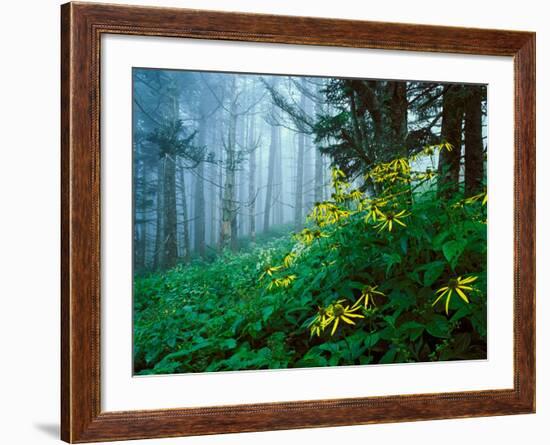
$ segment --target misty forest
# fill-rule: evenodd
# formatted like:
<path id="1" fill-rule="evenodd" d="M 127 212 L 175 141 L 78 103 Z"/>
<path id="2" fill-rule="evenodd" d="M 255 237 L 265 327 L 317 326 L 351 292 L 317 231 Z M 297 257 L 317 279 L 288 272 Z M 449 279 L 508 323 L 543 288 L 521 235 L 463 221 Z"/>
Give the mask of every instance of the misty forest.
<path id="1" fill-rule="evenodd" d="M 486 85 L 206 72 L 133 68 L 133 152 L 134 372 L 141 375 L 217 371 L 418 362 L 486 358 L 487 99 Z"/>

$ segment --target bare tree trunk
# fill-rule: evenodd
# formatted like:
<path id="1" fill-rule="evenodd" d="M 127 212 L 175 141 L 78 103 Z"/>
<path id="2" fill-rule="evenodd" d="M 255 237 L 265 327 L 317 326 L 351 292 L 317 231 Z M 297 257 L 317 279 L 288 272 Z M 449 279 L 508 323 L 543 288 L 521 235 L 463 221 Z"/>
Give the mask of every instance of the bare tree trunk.
<path id="1" fill-rule="evenodd" d="M 264 219 L 263 232 L 268 232 L 270 225 L 271 209 L 273 205 L 274 184 L 275 164 L 278 158 L 277 156 L 277 152 L 280 142 L 280 128 L 272 124 L 271 129 L 271 139 L 269 151 L 268 170 L 264 214 Z M 275 104 L 272 104 L 271 110 L 272 114 L 275 114 L 277 109 Z M 272 86 L 275 87 L 277 82 L 273 79 Z"/>
<path id="2" fill-rule="evenodd" d="M 295 192 L 294 215 L 294 223 L 296 230 L 301 230 L 303 223 L 303 190 L 304 168 L 305 135 L 301 131 L 298 135 L 298 148 L 296 168 L 296 187 Z M 301 96 L 300 106 L 303 111 L 306 107 L 306 95 L 302 93 Z M 305 79 L 302 77 L 302 83 L 305 88 Z"/>
<path id="3" fill-rule="evenodd" d="M 215 246 L 216 242 L 216 237 L 218 232 L 216 223 L 218 219 L 217 209 L 218 193 L 216 189 L 217 173 L 218 168 L 215 163 L 212 163 L 209 168 L 210 172 L 209 191 L 210 213 L 209 219 L 210 229 L 210 235 L 209 242 L 211 246 Z M 211 131 L 211 143 L 214 148 L 215 159 L 222 161 L 221 160 L 221 149 L 219 149 L 219 141 L 217 138 L 217 125 L 218 119 L 214 119 L 213 127 Z M 221 178 L 219 178 L 220 182 L 221 185 Z"/>
<path id="4" fill-rule="evenodd" d="M 442 149 L 440 152 L 438 170 L 439 174 L 438 189 L 440 196 L 448 198 L 458 191 L 458 183 L 459 179 L 462 138 L 463 102 L 463 88 L 459 85 L 449 85 L 443 95 L 442 125 L 441 130 L 441 139 L 446 142 L 452 144 L 452 150 Z"/>
<path id="5" fill-rule="evenodd" d="M 254 244 L 256 240 L 256 215 L 255 217 L 256 209 L 256 183 L 255 179 L 256 173 L 256 149 L 255 149 L 249 153 L 249 170 L 248 175 L 249 179 L 248 188 L 249 232 L 251 244 Z M 253 146 L 255 137 L 254 132 L 254 117 L 252 117 L 249 122 L 248 137 L 248 142 L 249 148 Z"/>
<path id="6" fill-rule="evenodd" d="M 134 265 L 135 272 L 137 271 L 145 269 L 145 263 L 146 241 L 147 234 L 146 230 L 147 226 L 146 211 L 146 187 L 147 183 L 146 178 L 146 170 L 144 167 L 143 162 L 138 162 L 136 166 L 134 182 L 135 186 L 134 195 L 134 206 L 135 210 L 134 217 L 134 244 L 135 248 Z"/>
<path id="7" fill-rule="evenodd" d="M 407 114 L 408 110 L 407 91 L 407 86 L 406 82 L 391 82 L 389 87 L 390 91 L 390 108 L 389 110 L 390 116 L 391 136 L 390 136 L 392 148 L 403 157 L 409 156 L 408 155 L 406 144 L 407 132 Z"/>
<path id="8" fill-rule="evenodd" d="M 194 218 L 194 247 L 198 254 L 204 258 L 205 254 L 205 208 L 204 185 L 204 174 L 205 170 L 204 166 L 204 162 L 200 162 L 197 168 L 197 174 L 195 177 L 195 195 Z M 207 130 L 206 115 L 208 111 L 206 95 L 207 93 L 204 91 L 201 98 L 200 110 L 201 118 L 199 123 L 198 136 L 198 146 L 203 147 L 206 143 L 206 134 Z"/>
<path id="9" fill-rule="evenodd" d="M 470 86 L 468 95 L 465 104 L 465 192 L 466 196 L 471 196 L 477 194 L 483 188 L 484 166 L 483 144 L 482 133 L 482 106 L 483 86 Z"/>
<path id="10" fill-rule="evenodd" d="M 183 166 L 180 162 L 179 171 L 179 183 L 181 200 L 182 214 L 182 224 L 183 228 L 182 232 L 183 236 L 183 247 L 184 251 L 182 256 L 185 262 L 188 263 L 190 262 L 191 254 L 190 244 L 189 229 L 189 223 L 186 188 L 184 170 Z"/>
<path id="11" fill-rule="evenodd" d="M 164 169 L 164 216 L 165 228 L 163 250 L 164 250 L 163 259 L 163 268 L 171 268 L 176 264 L 177 258 L 177 216 L 176 205 L 175 160 L 173 157 L 166 155 Z"/>
<path id="12" fill-rule="evenodd" d="M 230 246 L 232 250 L 236 250 L 238 247 L 237 233 L 235 180 L 237 163 L 236 154 L 236 126 L 237 122 L 236 103 L 236 97 L 231 104 L 229 116 L 229 124 L 228 137 L 226 145 L 226 157 L 225 180 L 223 193 L 222 212 L 221 243 L 223 248 Z"/>
<path id="13" fill-rule="evenodd" d="M 284 196 L 283 171 L 283 161 L 281 148 L 282 142 L 281 134 L 278 139 L 278 144 L 276 148 L 276 155 L 274 169 L 274 201 L 273 205 L 274 215 L 273 221 L 275 225 L 281 225 L 284 220 L 283 197 Z M 279 132 L 281 131 L 278 127 Z"/>
<path id="14" fill-rule="evenodd" d="M 237 225 L 237 231 L 239 236 L 244 236 L 245 234 L 246 224 L 249 222 L 244 213 L 243 203 L 246 203 L 247 199 L 247 190 L 246 186 L 247 173 L 244 167 L 243 159 L 241 157 L 239 164 L 237 164 L 236 168 L 238 172 L 238 185 L 237 183 L 238 192 L 236 216 L 235 220 Z M 249 116 L 241 116 L 238 120 L 239 124 L 237 128 L 237 136 L 240 143 L 241 150 L 247 146 L 248 134 L 248 122 L 250 118 Z"/>
<path id="15" fill-rule="evenodd" d="M 155 242 L 154 261 L 153 263 L 154 269 L 161 269 L 164 264 L 164 230 L 163 217 L 164 195 L 164 173 L 165 157 L 158 159 L 157 171 L 156 204 L 156 219 Z"/>

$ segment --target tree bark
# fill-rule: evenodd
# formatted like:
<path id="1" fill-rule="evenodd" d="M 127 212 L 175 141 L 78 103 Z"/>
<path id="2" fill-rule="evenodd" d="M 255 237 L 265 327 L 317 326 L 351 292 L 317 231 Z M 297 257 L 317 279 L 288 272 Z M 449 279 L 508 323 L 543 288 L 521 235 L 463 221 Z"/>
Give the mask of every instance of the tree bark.
<path id="1" fill-rule="evenodd" d="M 458 191 L 460 164 L 462 141 L 462 125 L 464 108 L 463 93 L 463 87 L 460 85 L 449 85 L 443 94 L 442 124 L 441 129 L 441 138 L 443 142 L 449 142 L 452 146 L 452 150 L 448 150 L 444 148 L 440 150 L 438 170 L 439 175 L 438 188 L 439 195 L 445 198 L 449 198 Z"/>
<path id="2" fill-rule="evenodd" d="M 169 155 L 165 155 L 164 176 L 164 216 L 165 228 L 163 248 L 164 252 L 163 257 L 163 268 L 167 269 L 172 267 L 176 264 L 177 258 L 177 219 L 176 202 L 175 159 Z"/>
<path id="3" fill-rule="evenodd" d="M 390 118 L 390 138 L 391 148 L 404 157 L 408 156 L 407 148 L 405 143 L 407 136 L 407 116 L 408 112 L 407 89 L 407 83 L 403 81 L 397 82 L 389 82 L 390 102 L 389 112 Z"/>
<path id="4" fill-rule="evenodd" d="M 263 232 L 268 232 L 270 225 L 271 209 L 273 204 L 274 182 L 275 165 L 277 158 L 277 152 L 280 142 L 280 130 L 277 126 L 273 125 L 271 127 L 271 136 L 269 152 L 267 183 L 266 188 L 266 194 L 264 206 L 264 217 Z M 272 114 L 275 114 L 277 109 L 275 104 L 272 104 L 271 110 Z M 271 85 L 275 87 L 277 82 L 275 77 Z"/>
<path id="5" fill-rule="evenodd" d="M 156 219 L 154 260 L 153 265 L 154 269 L 161 269 L 164 264 L 164 230 L 163 217 L 164 195 L 164 173 L 165 157 L 158 159 L 157 170 L 156 204 Z"/>
<path id="6" fill-rule="evenodd" d="M 189 232 L 189 223 L 187 199 L 186 187 L 184 171 L 183 165 L 180 165 L 178 171 L 179 169 L 179 183 L 181 200 L 182 214 L 182 225 L 183 247 L 184 251 L 182 256 L 185 263 L 189 263 L 191 258 L 191 252 Z"/>
<path id="7" fill-rule="evenodd" d="M 465 109 L 465 192 L 466 196 L 471 196 L 480 192 L 483 187 L 484 169 L 484 161 L 482 131 L 482 111 L 483 87 L 478 85 L 468 87 L 468 94 L 466 98 Z"/>
<path id="8" fill-rule="evenodd" d="M 235 193 L 235 181 L 237 161 L 236 156 L 236 128 L 237 122 L 236 97 L 232 102 L 230 107 L 228 136 L 226 146 L 226 157 L 225 180 L 223 193 L 222 212 L 221 243 L 223 248 L 230 246 L 232 250 L 238 249 L 237 228 Z"/>
<path id="9" fill-rule="evenodd" d="M 295 230 L 301 230 L 303 222 L 303 190 L 304 168 L 305 135 L 301 131 L 298 135 L 298 147 L 296 169 L 296 185 L 295 192 L 294 215 L 294 220 Z M 301 97 L 300 106 L 303 111 L 306 107 L 306 95 L 302 92 Z M 305 79 L 302 78 L 302 82 L 305 88 Z"/>
<path id="10" fill-rule="evenodd" d="M 251 243 L 255 245 L 256 237 L 256 184 L 256 148 L 249 153 L 248 192 L 249 227 L 249 234 Z M 249 121 L 248 140 L 249 147 L 253 146 L 255 137 L 254 132 L 254 117 L 251 117 Z"/>
<path id="11" fill-rule="evenodd" d="M 314 199 L 315 203 L 323 202 L 323 156 L 318 146 L 313 147 L 315 151 L 314 172 Z M 322 106 L 318 101 L 315 105 L 316 114 L 321 114 L 322 110 Z"/>
<path id="12" fill-rule="evenodd" d="M 196 252 L 204 259 L 206 250 L 205 231 L 205 209 L 204 182 L 203 178 L 205 173 L 204 162 L 200 162 L 197 167 L 197 174 L 195 177 L 195 195 L 194 218 L 194 247 Z M 208 99 L 207 92 L 203 90 L 200 105 L 200 119 L 198 133 L 198 145 L 202 148 L 206 143 L 206 139 L 207 127 L 206 116 L 208 112 Z"/>
<path id="13" fill-rule="evenodd" d="M 146 170 L 142 161 L 136 161 L 134 184 L 134 206 L 135 210 L 134 217 L 134 244 L 135 248 L 134 261 L 134 271 L 141 271 L 145 269 L 146 265 L 146 261 L 145 257 L 146 253 L 147 232 L 146 207 L 146 184 L 147 186 Z M 137 153 L 135 158 L 138 158 Z M 135 221 L 139 219 L 139 222 Z"/>

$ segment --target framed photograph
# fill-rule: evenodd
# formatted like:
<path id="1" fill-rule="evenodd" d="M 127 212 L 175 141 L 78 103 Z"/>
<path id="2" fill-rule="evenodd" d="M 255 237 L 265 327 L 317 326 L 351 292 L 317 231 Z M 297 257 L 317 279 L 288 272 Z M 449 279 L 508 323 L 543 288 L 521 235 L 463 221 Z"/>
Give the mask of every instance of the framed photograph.
<path id="1" fill-rule="evenodd" d="M 62 343 L 62 439 L 71 443 L 450 418 L 534 413 L 535 400 L 535 34 L 524 32 L 68 2 L 62 6 Z"/>

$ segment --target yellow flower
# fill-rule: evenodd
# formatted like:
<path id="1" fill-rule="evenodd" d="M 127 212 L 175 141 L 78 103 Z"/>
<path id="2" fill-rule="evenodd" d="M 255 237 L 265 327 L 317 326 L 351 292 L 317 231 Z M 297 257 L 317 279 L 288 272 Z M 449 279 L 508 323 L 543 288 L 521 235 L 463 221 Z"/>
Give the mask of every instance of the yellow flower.
<path id="1" fill-rule="evenodd" d="M 482 200 L 482 205 L 486 205 L 487 201 L 487 193 L 486 191 L 477 195 L 472 196 L 464 200 L 464 203 L 469 204 L 473 203 L 477 201 Z"/>
<path id="2" fill-rule="evenodd" d="M 274 278 L 268 285 L 266 289 L 271 290 L 275 287 L 281 287 L 286 288 L 290 286 L 290 284 L 298 277 L 294 274 L 292 274 L 284 277 L 278 278 Z"/>
<path id="3" fill-rule="evenodd" d="M 393 228 L 393 223 L 398 224 L 406 228 L 406 224 L 402 222 L 399 218 L 404 218 L 410 215 L 404 210 L 401 211 L 395 214 L 393 211 L 386 212 L 388 213 L 380 215 L 380 221 L 375 227 L 379 229 L 379 232 L 387 228 L 391 232 Z"/>
<path id="4" fill-rule="evenodd" d="M 366 286 L 362 289 L 360 298 L 354 303 L 353 308 L 359 307 L 362 301 L 365 309 L 366 309 L 371 301 L 375 306 L 374 297 L 376 295 L 385 296 L 384 293 L 376 290 L 378 286 Z"/>
<path id="5" fill-rule="evenodd" d="M 363 194 L 360 190 L 356 189 L 352 191 L 351 191 L 348 196 L 349 196 L 349 199 L 357 201 L 361 200 L 363 196 Z"/>
<path id="6" fill-rule="evenodd" d="M 430 156 L 434 155 L 435 151 L 435 148 L 437 148 L 437 146 L 429 145 L 431 146 L 425 146 L 422 151 L 423 151 L 424 154 Z"/>
<path id="7" fill-rule="evenodd" d="M 327 321 L 330 316 L 328 312 L 328 308 L 326 309 L 319 306 L 318 311 L 316 316 L 309 325 L 310 329 L 311 336 L 315 335 L 320 336 L 321 332 L 325 329 Z M 342 302 L 345 300 L 341 300 L 338 302 Z"/>
<path id="8" fill-rule="evenodd" d="M 260 277 L 260 281 L 261 280 L 267 275 L 272 277 L 273 273 L 281 269 L 283 267 L 281 266 L 269 266 L 269 265 L 265 267 L 263 272 Z"/>
<path id="9" fill-rule="evenodd" d="M 380 200 L 374 199 L 373 200 L 372 199 L 368 205 L 368 209 L 369 209 L 366 216 L 365 217 L 365 223 L 370 223 L 368 222 L 372 219 L 373 222 L 376 222 L 379 218 L 384 216 L 383 212 L 379 209 L 386 205 L 386 202 Z"/>
<path id="10" fill-rule="evenodd" d="M 283 260 L 283 264 L 285 268 L 289 268 L 293 263 L 296 257 L 296 254 L 292 252 L 291 252 L 285 256 Z"/>
<path id="11" fill-rule="evenodd" d="M 361 308 L 357 307 L 351 309 L 349 305 L 345 307 L 341 304 L 344 300 L 340 300 L 337 302 L 332 304 L 326 309 L 327 317 L 324 323 L 324 328 L 328 327 L 333 322 L 333 326 L 331 332 L 331 337 L 335 333 L 340 321 L 341 321 L 354 326 L 355 322 L 351 318 L 364 318 L 364 316 L 355 312 Z"/>
<path id="12" fill-rule="evenodd" d="M 390 169 L 396 172 L 400 171 L 404 173 L 409 173 L 410 171 L 410 167 L 408 159 L 403 157 L 404 158 L 398 158 L 391 161 L 388 165 L 389 169 Z"/>
<path id="13" fill-rule="evenodd" d="M 295 237 L 300 241 L 307 245 L 311 244 L 315 239 L 323 238 L 324 237 L 328 237 L 328 235 L 324 233 L 319 230 L 313 230 L 306 228 L 296 235 Z"/>
<path id="14" fill-rule="evenodd" d="M 333 181 L 337 181 L 340 178 L 344 178 L 346 177 L 345 173 L 341 170 L 335 167 L 333 167 L 331 172 L 332 178 Z"/>
<path id="15" fill-rule="evenodd" d="M 434 307 L 441 299 L 446 297 L 445 302 L 445 309 L 447 316 L 448 314 L 449 304 L 454 291 L 461 299 L 467 303 L 469 303 L 468 297 L 464 291 L 472 291 L 473 289 L 469 284 L 477 280 L 477 277 L 473 276 L 463 278 L 460 276 L 456 278 L 450 279 L 447 285 L 441 288 L 436 291 L 437 298 L 435 300 L 432 304 Z"/>
<path id="16" fill-rule="evenodd" d="M 318 317 L 316 317 L 309 326 L 310 328 L 310 336 L 312 337 L 315 335 L 319 337 L 320 337 L 321 333 L 323 329 L 322 323 Z"/>
<path id="17" fill-rule="evenodd" d="M 454 148 L 453 145 L 448 142 L 447 142 L 440 144 L 440 150 L 445 149 L 449 152 L 451 152 L 453 149 Z"/>
<path id="18" fill-rule="evenodd" d="M 316 203 L 307 219 L 314 220 L 317 225 L 321 227 L 338 222 L 340 219 L 349 217 L 351 213 L 349 210 L 343 210 L 334 204 L 328 202 Z"/>
<path id="19" fill-rule="evenodd" d="M 425 172 L 423 173 L 417 172 L 414 179 L 418 180 L 431 179 L 432 179 L 437 176 L 437 173 L 430 168 L 427 168 Z"/>

